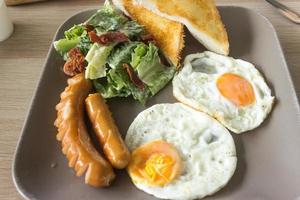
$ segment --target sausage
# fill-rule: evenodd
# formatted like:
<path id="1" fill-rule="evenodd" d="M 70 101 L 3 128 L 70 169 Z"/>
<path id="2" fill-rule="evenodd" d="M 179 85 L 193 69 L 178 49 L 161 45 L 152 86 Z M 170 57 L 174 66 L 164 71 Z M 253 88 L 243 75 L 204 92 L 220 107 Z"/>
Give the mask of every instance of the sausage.
<path id="1" fill-rule="evenodd" d="M 68 85 L 61 94 L 61 99 L 59 103 L 56 107 L 57 113 L 57 118 L 54 124 L 58 129 L 58 133 L 56 136 L 57 140 L 61 142 L 63 155 L 64 153 L 69 161 L 69 166 L 75 169 L 77 177 L 85 174 L 85 183 L 97 187 L 102 187 L 110 185 L 110 184 L 115 177 L 115 174 L 109 162 L 102 157 L 93 146 L 84 121 L 84 101 L 91 90 L 92 86 L 90 81 L 85 79 L 83 73 L 81 73 L 68 80 Z"/>
<path id="2" fill-rule="evenodd" d="M 114 168 L 120 169 L 124 168 L 128 165 L 130 158 L 130 153 L 122 138 L 116 125 L 113 119 L 110 111 L 103 98 L 100 94 L 96 93 L 95 94 L 91 94 L 87 97 L 85 101 L 86 105 L 86 109 L 90 120 L 92 122 L 93 128 L 102 147 L 105 155 L 110 162 Z"/>

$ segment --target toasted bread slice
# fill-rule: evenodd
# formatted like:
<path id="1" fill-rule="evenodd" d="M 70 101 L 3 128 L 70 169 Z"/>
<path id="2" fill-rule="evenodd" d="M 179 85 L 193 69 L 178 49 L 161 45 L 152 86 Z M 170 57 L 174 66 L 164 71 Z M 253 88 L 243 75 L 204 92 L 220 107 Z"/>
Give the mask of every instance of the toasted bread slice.
<path id="1" fill-rule="evenodd" d="M 165 18 L 153 13 L 140 5 L 135 4 L 133 0 L 113 0 L 113 2 L 118 8 L 142 25 L 145 26 L 146 31 L 151 34 L 154 38 L 158 46 L 169 60 L 177 67 L 180 65 L 180 55 L 182 50 L 184 46 L 184 28 L 182 24 Z"/>
<path id="2" fill-rule="evenodd" d="M 163 17 L 185 24 L 194 37 L 208 49 L 217 53 L 225 55 L 229 55 L 229 45 L 227 33 L 221 20 L 221 18 L 215 4 L 214 0 L 152 0 L 134 0 L 136 4 L 140 5 Z"/>

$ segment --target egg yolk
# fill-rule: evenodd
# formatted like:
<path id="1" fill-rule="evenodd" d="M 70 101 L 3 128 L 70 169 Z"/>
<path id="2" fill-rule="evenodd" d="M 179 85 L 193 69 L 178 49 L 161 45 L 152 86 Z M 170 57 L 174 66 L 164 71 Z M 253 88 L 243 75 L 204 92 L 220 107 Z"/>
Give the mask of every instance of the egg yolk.
<path id="1" fill-rule="evenodd" d="M 217 81 L 217 87 L 221 94 L 226 98 L 238 106 L 246 106 L 252 104 L 255 100 L 255 96 L 254 91 L 252 86 L 247 80 L 240 76 L 235 74 L 230 73 L 226 73 L 219 77 Z"/>
<path id="2" fill-rule="evenodd" d="M 158 140 L 143 145 L 139 147 L 132 152 L 132 157 L 127 169 L 133 181 L 137 183 L 141 183 L 152 186 L 164 186 L 172 181 L 181 173 L 182 165 L 181 159 L 176 149 L 170 144 L 162 140 Z"/>

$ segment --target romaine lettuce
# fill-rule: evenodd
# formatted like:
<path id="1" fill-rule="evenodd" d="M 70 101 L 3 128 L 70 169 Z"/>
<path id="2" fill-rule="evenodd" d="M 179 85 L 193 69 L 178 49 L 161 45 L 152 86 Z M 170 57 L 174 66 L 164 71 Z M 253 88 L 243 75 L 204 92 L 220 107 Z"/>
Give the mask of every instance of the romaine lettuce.
<path id="1" fill-rule="evenodd" d="M 137 66 L 136 68 L 138 75 L 138 76 L 149 88 L 152 94 L 153 95 L 154 95 L 159 91 L 171 80 L 174 75 L 175 71 L 176 71 L 174 66 L 166 66 L 161 63 L 160 60 L 158 52 L 158 48 L 152 43 L 150 43 L 146 55 L 141 58 L 140 62 Z"/>
<path id="2" fill-rule="evenodd" d="M 130 63 L 134 70 L 135 69 L 136 69 L 140 62 L 143 56 L 145 56 L 148 50 L 147 44 L 146 46 L 144 43 L 140 43 L 140 44 L 135 47 L 137 48 L 135 48 L 133 53 L 131 55 L 131 63 Z"/>
<path id="3" fill-rule="evenodd" d="M 131 95 L 132 95 L 134 99 L 138 100 L 140 103 L 145 104 L 146 102 L 151 96 L 150 90 L 149 90 L 146 86 L 144 90 L 141 90 L 134 85 L 131 81 L 126 71 L 122 68 L 115 68 L 117 69 L 112 69 L 107 73 L 106 80 L 105 78 L 99 79 L 93 81 L 93 84 L 96 90 L 101 93 L 101 94 L 104 98 L 121 97 L 127 97 Z"/>
<path id="4" fill-rule="evenodd" d="M 74 39 L 70 39 L 72 40 L 66 39 L 61 39 L 57 41 L 54 42 L 54 47 L 59 54 L 64 57 L 66 53 L 68 53 L 69 50 L 75 47 L 76 47 L 76 46 L 80 41 L 80 39 L 78 38 Z"/>
<path id="5" fill-rule="evenodd" d="M 57 52 L 59 52 L 64 58 L 65 59 L 67 58 L 67 54 L 69 50 L 77 46 L 78 46 L 82 53 L 85 55 L 90 47 L 91 47 L 91 43 L 89 39 L 86 31 L 83 25 L 74 25 L 73 27 L 68 30 L 64 32 L 65 38 L 54 42 L 54 46 Z"/>
<path id="6" fill-rule="evenodd" d="M 95 79 L 100 78 L 106 76 L 106 70 L 105 66 L 107 58 L 113 48 L 113 46 L 100 46 L 99 44 L 95 43 L 94 43 L 85 58 L 88 62 L 88 66 L 86 67 L 85 76 L 86 79 Z"/>
<path id="7" fill-rule="evenodd" d="M 123 97 L 129 97 L 127 96 L 131 95 L 131 91 L 126 86 L 125 82 L 120 74 L 113 70 L 110 70 L 106 78 L 96 79 L 98 80 L 93 80 L 93 84 L 95 88 L 104 98 Z"/>
<path id="8" fill-rule="evenodd" d="M 123 64 L 131 62 L 132 54 L 137 46 L 141 45 L 141 42 L 129 42 L 122 44 L 115 47 L 109 57 L 107 62 L 111 69 L 107 72 L 107 79 L 105 83 L 103 80 L 99 79 L 96 81 L 94 81 L 94 86 L 105 98 L 109 98 L 117 96 L 127 96 L 132 95 L 134 99 L 138 100 L 143 104 L 152 96 L 147 86 L 144 90 L 139 89 L 133 84 L 128 75 L 126 70 L 123 68 Z"/>
<path id="9" fill-rule="evenodd" d="M 168 67 L 161 63 L 159 52 L 158 48 L 153 43 L 147 44 L 140 41 L 140 37 L 145 31 L 143 26 L 125 16 L 108 3 L 107 3 L 83 24 L 75 25 L 65 33 L 65 38 L 55 42 L 53 47 L 67 60 L 69 50 L 75 47 L 79 48 L 88 63 L 85 72 L 86 78 L 93 80 L 93 84 L 96 90 L 102 94 L 104 98 L 121 97 L 126 97 L 131 96 L 143 104 L 165 86 L 172 78 L 175 72 L 175 66 Z M 103 46 L 97 43 L 91 43 L 89 35 L 86 29 L 86 25 L 92 25 L 95 32 L 99 35 L 108 32 L 117 31 L 125 34 L 129 37 L 130 41 L 107 46 Z M 135 80 L 139 78 L 142 82 L 143 86 L 142 88 Z M 127 68 L 123 68 L 126 63 Z M 129 66 L 131 70 L 127 71 Z"/>
<path id="10" fill-rule="evenodd" d="M 108 63 L 111 68 L 107 75 L 107 82 L 100 84 L 101 81 L 94 84 L 97 89 L 107 98 L 126 95 L 131 94 L 134 98 L 138 100 L 144 104 L 150 97 L 154 95 L 164 87 L 172 78 L 175 72 L 175 68 L 166 66 L 161 64 L 158 52 L 158 48 L 154 44 L 150 43 L 148 47 L 145 43 L 137 42 L 129 42 L 118 46 L 114 48 L 108 59 Z M 126 71 L 123 67 L 125 63 L 131 65 L 139 77 L 145 85 L 145 89 L 143 90 L 140 89 L 132 83 Z"/>
<path id="11" fill-rule="evenodd" d="M 79 25 L 75 25 L 67 31 L 64 32 L 65 38 L 69 40 L 76 39 L 80 37 L 85 31 L 86 33 L 85 28 L 82 24 Z"/>
<path id="12" fill-rule="evenodd" d="M 93 44 L 90 40 L 86 31 L 84 31 L 80 38 L 80 41 L 77 45 L 77 46 L 84 55 L 87 55 L 88 52 L 91 48 Z"/>
<path id="13" fill-rule="evenodd" d="M 107 3 L 96 12 L 93 16 L 88 19 L 85 23 L 93 26 L 98 34 L 111 31 L 119 31 L 127 35 L 129 38 L 134 39 L 144 32 L 144 27 L 133 20 L 130 20 L 108 3 Z"/>
<path id="14" fill-rule="evenodd" d="M 137 21 L 131 20 L 133 21 L 128 21 L 121 27 L 119 31 L 122 32 L 128 36 L 129 38 L 134 39 L 140 35 L 144 32 L 144 27 L 136 22 Z"/>
<path id="15" fill-rule="evenodd" d="M 101 7 L 98 11 L 85 22 L 86 24 L 91 25 L 95 28 L 98 28 L 98 30 L 102 30 L 102 32 L 106 31 L 115 31 L 122 27 L 128 20 L 128 19 L 112 6 L 108 3 L 105 4 L 105 5 Z"/>
<path id="16" fill-rule="evenodd" d="M 126 43 L 116 46 L 108 58 L 108 62 L 109 66 L 113 69 L 120 67 L 125 63 L 130 63 L 131 61 L 132 53 L 136 47 L 140 44 L 142 43 L 138 42 L 126 42 Z"/>

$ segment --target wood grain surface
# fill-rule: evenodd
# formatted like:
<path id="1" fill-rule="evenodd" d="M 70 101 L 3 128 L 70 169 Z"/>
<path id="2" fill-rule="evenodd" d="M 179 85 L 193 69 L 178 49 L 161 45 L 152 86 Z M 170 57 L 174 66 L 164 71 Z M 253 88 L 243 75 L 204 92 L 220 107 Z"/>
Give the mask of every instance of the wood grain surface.
<path id="1" fill-rule="evenodd" d="M 49 0 L 49 1 L 19 6 L 9 7 L 9 12 L 15 25 L 15 29 L 13 34 L 9 39 L 4 42 L 0 43 L 0 126 L 1 130 L 0 137 L 0 199 L 10 200 L 22 198 L 15 189 L 11 176 L 11 169 L 13 157 L 16 146 L 24 120 L 28 110 L 33 93 L 37 85 L 43 64 L 45 60 L 47 52 L 53 37 L 57 29 L 62 22 L 70 16 L 81 10 L 99 7 L 99 0 Z M 251 8 L 266 16 L 274 25 L 278 33 L 294 83 L 299 98 L 300 94 L 300 25 L 296 25 L 279 15 L 277 11 L 263 0 L 216 0 L 218 5 L 233 5 Z M 280 0 L 284 3 L 300 13 L 300 0 Z"/>
<path id="2" fill-rule="evenodd" d="M 8 5 L 18 5 L 23 4 L 36 2 L 43 1 L 45 0 L 5 0 L 6 4 L 6 5 L 10 6 Z"/>

